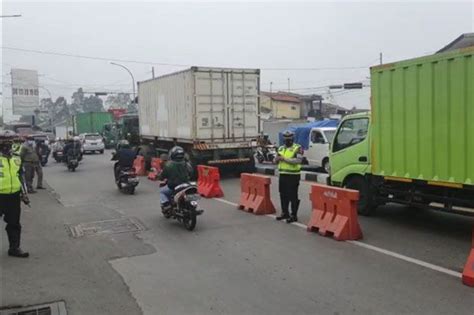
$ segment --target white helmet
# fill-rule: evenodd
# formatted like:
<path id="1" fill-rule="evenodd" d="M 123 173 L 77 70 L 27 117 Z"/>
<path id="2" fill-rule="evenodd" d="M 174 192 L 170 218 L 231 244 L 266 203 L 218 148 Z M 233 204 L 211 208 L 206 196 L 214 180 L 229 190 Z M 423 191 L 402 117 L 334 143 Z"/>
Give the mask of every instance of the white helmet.
<path id="1" fill-rule="evenodd" d="M 80 141 L 80 138 L 78 136 L 74 136 L 73 139 L 73 141 Z"/>

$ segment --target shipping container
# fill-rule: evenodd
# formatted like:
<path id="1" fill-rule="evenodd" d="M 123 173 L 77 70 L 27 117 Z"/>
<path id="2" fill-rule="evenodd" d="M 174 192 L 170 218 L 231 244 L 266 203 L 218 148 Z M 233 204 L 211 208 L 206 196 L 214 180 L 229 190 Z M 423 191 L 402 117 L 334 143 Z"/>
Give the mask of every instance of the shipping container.
<path id="1" fill-rule="evenodd" d="M 138 83 L 138 106 L 139 126 L 141 142 L 147 146 L 142 149 L 148 162 L 156 152 L 165 153 L 175 145 L 183 146 L 192 165 L 204 164 L 216 166 L 222 170 L 228 169 L 234 172 L 247 171 L 253 171 L 254 167 L 253 149 L 256 145 L 256 140 L 260 133 L 259 88 L 260 71 L 256 69 L 245 69 L 193 67 L 192 68 Z"/>
<path id="2" fill-rule="evenodd" d="M 474 46 L 424 57 L 377 66 L 371 68 L 371 113 L 362 113 L 345 117 L 339 127 L 331 148 L 330 161 L 331 176 L 329 182 L 334 185 L 360 190 L 359 213 L 370 214 L 378 205 L 391 202 L 464 213 L 474 214 Z"/>
<path id="3" fill-rule="evenodd" d="M 372 172 L 377 175 L 400 177 L 422 180 L 474 185 L 474 48 L 451 53 L 441 54 L 371 68 L 372 108 L 372 134 L 373 140 L 372 163 Z"/>
<path id="4" fill-rule="evenodd" d="M 104 125 L 113 122 L 113 114 L 109 112 L 90 112 L 86 113 L 80 113 L 73 116 L 73 124 L 74 134 L 78 135 L 84 133 L 102 133 Z"/>
<path id="5" fill-rule="evenodd" d="M 257 137 L 259 133 L 259 70 L 193 67 L 187 70 L 167 75 L 139 83 L 138 87 L 140 132 L 143 137 L 159 137 L 165 139 L 177 139 L 190 142 L 198 140 L 213 143 L 243 141 L 248 141 Z"/>

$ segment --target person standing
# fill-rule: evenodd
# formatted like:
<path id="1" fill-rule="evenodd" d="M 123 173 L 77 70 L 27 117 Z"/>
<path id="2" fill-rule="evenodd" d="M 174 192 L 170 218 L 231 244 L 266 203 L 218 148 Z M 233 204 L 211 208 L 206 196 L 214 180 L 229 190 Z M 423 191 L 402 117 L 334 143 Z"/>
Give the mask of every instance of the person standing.
<path id="1" fill-rule="evenodd" d="M 33 188 L 33 183 L 35 172 L 36 172 L 38 176 L 37 183 L 37 189 L 43 189 L 42 183 L 43 177 L 42 169 L 40 163 L 39 157 L 35 149 L 35 142 L 33 137 L 29 136 L 26 141 L 23 145 L 20 152 L 21 161 L 25 170 L 25 176 L 27 188 L 29 193 L 33 193 L 37 192 Z"/>
<path id="2" fill-rule="evenodd" d="M 20 249 L 21 231 L 20 217 L 21 209 L 21 203 L 22 199 L 27 205 L 29 202 L 26 195 L 23 195 L 21 177 L 21 160 L 18 156 L 12 155 L 12 138 L 2 133 L 0 136 L 0 218 L 3 214 L 3 218 L 6 223 L 6 228 L 9 244 L 8 256 L 24 258 L 29 257 L 29 253 Z"/>
<path id="3" fill-rule="evenodd" d="M 300 202 L 298 198 L 298 190 L 299 186 L 303 152 L 302 147 L 298 144 L 294 144 L 294 133 L 288 130 L 283 133 L 284 145 L 279 147 L 275 161 L 278 165 L 279 175 L 279 188 L 282 214 L 276 218 L 278 221 L 286 219 L 287 223 L 295 222 L 298 220 L 297 215 Z M 289 209 L 291 203 L 291 214 L 290 216 Z"/>

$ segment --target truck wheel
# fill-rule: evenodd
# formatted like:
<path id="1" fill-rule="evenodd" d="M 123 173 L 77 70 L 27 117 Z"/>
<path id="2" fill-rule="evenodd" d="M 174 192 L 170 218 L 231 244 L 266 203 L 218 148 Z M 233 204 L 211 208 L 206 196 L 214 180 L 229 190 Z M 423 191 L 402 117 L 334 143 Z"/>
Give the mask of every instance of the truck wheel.
<path id="1" fill-rule="evenodd" d="M 369 216 L 372 215 L 376 207 L 373 204 L 371 198 L 369 185 L 366 179 L 360 176 L 355 176 L 348 179 L 344 186 L 346 188 L 360 191 L 359 192 L 358 213 L 365 216 Z"/>
<path id="2" fill-rule="evenodd" d="M 324 158 L 322 162 L 322 166 L 324 170 L 327 174 L 329 174 L 330 168 L 329 158 Z"/>

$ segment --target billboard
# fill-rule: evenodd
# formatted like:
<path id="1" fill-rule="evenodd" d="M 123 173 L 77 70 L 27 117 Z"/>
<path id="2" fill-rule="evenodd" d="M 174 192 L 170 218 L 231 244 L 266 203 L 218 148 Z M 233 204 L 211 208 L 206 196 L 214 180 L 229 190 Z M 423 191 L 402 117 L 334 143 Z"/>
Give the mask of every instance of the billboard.
<path id="1" fill-rule="evenodd" d="M 12 87 L 12 106 L 14 115 L 34 115 L 34 110 L 39 108 L 38 73 L 34 70 L 17 69 L 11 69 Z"/>

